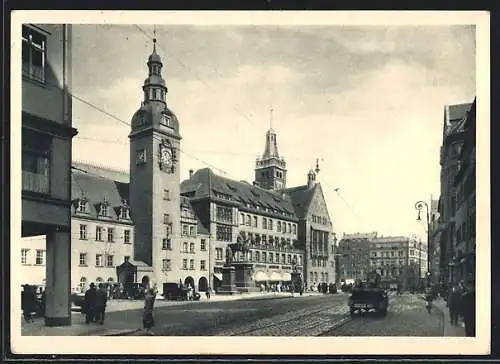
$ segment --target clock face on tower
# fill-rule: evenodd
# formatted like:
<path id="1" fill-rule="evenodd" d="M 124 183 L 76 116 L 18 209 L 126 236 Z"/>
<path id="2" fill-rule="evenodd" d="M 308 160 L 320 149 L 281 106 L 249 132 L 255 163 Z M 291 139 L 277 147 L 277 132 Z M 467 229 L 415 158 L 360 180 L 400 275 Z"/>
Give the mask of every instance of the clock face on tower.
<path id="1" fill-rule="evenodd" d="M 174 171 L 174 163 L 175 161 L 174 152 L 170 143 L 168 140 L 165 140 L 160 144 L 159 149 L 159 161 L 160 169 L 165 171 L 171 173 Z"/>

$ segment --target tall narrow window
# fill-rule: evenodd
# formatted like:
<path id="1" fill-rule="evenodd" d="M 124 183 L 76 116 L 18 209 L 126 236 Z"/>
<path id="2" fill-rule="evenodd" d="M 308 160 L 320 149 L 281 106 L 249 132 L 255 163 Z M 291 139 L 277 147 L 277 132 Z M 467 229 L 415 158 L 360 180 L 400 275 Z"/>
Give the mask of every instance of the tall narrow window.
<path id="1" fill-rule="evenodd" d="M 22 26 L 22 72 L 24 77 L 44 83 L 45 79 L 46 51 L 46 36 L 35 30 L 26 26 Z"/>
<path id="2" fill-rule="evenodd" d="M 26 265 L 27 263 L 27 259 L 28 261 L 27 257 L 29 249 L 22 249 L 21 252 L 21 264 Z"/>

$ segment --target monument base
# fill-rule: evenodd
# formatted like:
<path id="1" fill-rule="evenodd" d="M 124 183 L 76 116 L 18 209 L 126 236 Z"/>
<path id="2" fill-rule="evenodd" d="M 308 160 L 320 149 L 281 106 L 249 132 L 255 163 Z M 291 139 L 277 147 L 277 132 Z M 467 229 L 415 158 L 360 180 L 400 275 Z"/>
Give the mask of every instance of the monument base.
<path id="1" fill-rule="evenodd" d="M 222 275 L 223 281 L 220 289 L 217 293 L 217 294 L 224 295 L 232 295 L 237 294 L 239 293 L 235 284 L 235 267 L 231 266 L 226 266 L 222 267 Z"/>
<path id="2" fill-rule="evenodd" d="M 235 282 L 237 290 L 241 293 L 259 292 L 261 290 L 255 286 L 255 283 L 252 278 L 252 263 L 235 263 L 235 278 L 236 278 Z"/>

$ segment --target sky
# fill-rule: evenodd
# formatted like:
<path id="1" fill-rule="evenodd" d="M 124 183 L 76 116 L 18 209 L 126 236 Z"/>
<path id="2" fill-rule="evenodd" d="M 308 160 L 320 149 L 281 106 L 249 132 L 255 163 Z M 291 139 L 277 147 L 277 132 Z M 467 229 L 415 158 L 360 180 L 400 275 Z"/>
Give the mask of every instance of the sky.
<path id="1" fill-rule="evenodd" d="M 163 76 L 168 87 L 167 104 L 178 116 L 182 138 L 180 160 L 181 180 L 187 179 L 189 169 L 212 168 L 214 172 L 233 179 L 253 181 L 255 159 L 264 152 L 265 134 L 270 125 L 270 108 L 274 108 L 272 125 L 277 133 L 278 149 L 287 162 L 289 187 L 306 184 L 308 172 L 319 158 L 320 171 L 317 178 L 322 186 L 337 236 L 348 233 L 377 231 L 380 235 L 425 235 L 424 226 L 416 222 L 415 201 L 439 197 L 439 151 L 442 139 L 444 105 L 471 102 L 476 93 L 475 26 L 364 26 L 230 25 L 224 26 L 156 25 L 157 50 L 163 61 Z M 73 140 L 73 159 L 129 171 L 129 122 L 142 101 L 142 84 L 147 75 L 147 58 L 152 50 L 153 25 L 73 25 L 73 123 L 79 133 Z M 99 111 L 80 101 L 76 97 L 85 100 L 105 112 Z"/>

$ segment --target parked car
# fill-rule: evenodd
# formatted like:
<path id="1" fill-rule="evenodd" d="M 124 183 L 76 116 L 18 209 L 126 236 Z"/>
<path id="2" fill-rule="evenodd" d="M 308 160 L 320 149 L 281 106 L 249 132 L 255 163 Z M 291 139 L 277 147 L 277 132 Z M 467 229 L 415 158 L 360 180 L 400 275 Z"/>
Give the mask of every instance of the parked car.
<path id="1" fill-rule="evenodd" d="M 173 282 L 169 282 L 171 283 L 164 283 L 163 286 L 163 297 L 168 300 L 187 300 L 188 292 L 188 290 L 186 286 L 182 284 Z"/>

